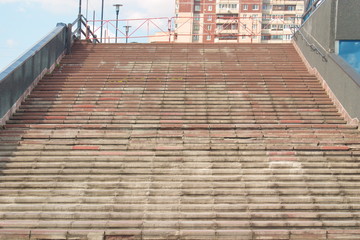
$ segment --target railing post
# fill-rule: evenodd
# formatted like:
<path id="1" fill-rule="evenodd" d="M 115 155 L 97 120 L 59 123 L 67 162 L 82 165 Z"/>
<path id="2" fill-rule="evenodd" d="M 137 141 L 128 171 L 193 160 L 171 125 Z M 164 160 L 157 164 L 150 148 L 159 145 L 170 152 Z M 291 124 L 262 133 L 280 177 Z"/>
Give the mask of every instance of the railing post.
<path id="1" fill-rule="evenodd" d="M 78 38 L 81 39 L 81 26 L 82 16 L 80 13 L 78 16 L 78 31 L 77 35 L 78 33 Z"/>
<path id="2" fill-rule="evenodd" d="M 86 40 L 89 40 L 90 38 L 90 26 L 86 26 Z"/>
<path id="3" fill-rule="evenodd" d="M 69 54 L 71 53 L 72 41 L 73 40 L 72 37 L 72 25 L 73 24 L 69 23 L 67 29 L 67 47 L 66 45 L 67 50 L 66 53 Z"/>

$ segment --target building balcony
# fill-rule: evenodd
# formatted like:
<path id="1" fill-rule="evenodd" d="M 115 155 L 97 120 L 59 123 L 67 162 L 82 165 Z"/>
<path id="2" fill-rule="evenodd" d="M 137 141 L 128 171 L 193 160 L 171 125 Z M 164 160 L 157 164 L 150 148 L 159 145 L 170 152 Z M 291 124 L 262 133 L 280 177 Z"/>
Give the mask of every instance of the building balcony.
<path id="1" fill-rule="evenodd" d="M 239 18 L 217 18 L 216 21 L 216 23 L 220 24 L 233 23 L 237 23 L 239 22 Z"/>
<path id="2" fill-rule="evenodd" d="M 237 29 L 225 29 L 223 30 L 217 29 L 215 33 L 215 34 L 219 35 L 220 34 L 236 34 L 236 36 L 239 32 L 239 30 Z"/>
<path id="3" fill-rule="evenodd" d="M 217 14 L 238 14 L 239 10 L 240 9 L 232 9 L 234 8 L 228 9 L 221 9 L 217 8 L 216 11 Z"/>

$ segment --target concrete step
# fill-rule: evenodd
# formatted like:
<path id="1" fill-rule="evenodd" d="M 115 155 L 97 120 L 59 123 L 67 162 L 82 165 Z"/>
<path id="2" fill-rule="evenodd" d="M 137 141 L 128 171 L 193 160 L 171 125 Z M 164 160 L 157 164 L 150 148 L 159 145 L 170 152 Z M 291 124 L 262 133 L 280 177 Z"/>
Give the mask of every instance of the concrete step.
<path id="1" fill-rule="evenodd" d="M 346 122 L 315 76 L 310 74 L 291 44 L 224 44 L 220 45 L 200 44 L 89 44 L 78 41 L 54 72 L 45 76 L 0 132 L 0 239 L 94 240 L 147 239 L 326 239 L 359 239 L 360 213 L 360 138 L 358 126 Z"/>

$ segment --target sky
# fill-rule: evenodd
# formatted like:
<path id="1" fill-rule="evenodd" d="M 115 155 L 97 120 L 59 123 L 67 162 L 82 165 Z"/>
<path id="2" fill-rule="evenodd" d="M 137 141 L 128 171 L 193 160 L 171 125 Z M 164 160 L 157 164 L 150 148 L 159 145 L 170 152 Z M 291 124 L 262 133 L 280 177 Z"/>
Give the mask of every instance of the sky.
<path id="1" fill-rule="evenodd" d="M 340 44 L 339 55 L 345 59 L 359 74 L 360 72 L 360 41 L 340 41 Z"/>
<path id="2" fill-rule="evenodd" d="M 0 0 L 0 72 L 44 37 L 53 30 L 57 23 L 71 23 L 76 19 L 78 12 L 79 0 Z M 139 19 L 153 17 L 157 18 L 162 17 L 173 17 L 175 14 L 175 0 L 104 0 L 104 20 L 112 20 L 116 19 L 115 9 L 112 5 L 119 3 L 124 5 L 120 10 L 119 19 Z M 88 15 L 88 20 L 93 19 L 93 11 L 95 10 L 97 20 L 101 20 L 101 6 L 102 0 L 82 0 L 82 9 L 83 15 Z M 129 22 L 123 21 L 119 25 L 121 30 L 122 25 L 134 25 L 135 28 L 144 21 Z M 153 21 L 156 24 L 150 23 L 153 28 L 158 24 L 162 30 L 163 20 L 158 20 L 159 22 Z M 115 28 L 110 24 L 109 31 L 112 36 L 115 31 Z M 114 26 L 116 22 L 112 22 Z"/>

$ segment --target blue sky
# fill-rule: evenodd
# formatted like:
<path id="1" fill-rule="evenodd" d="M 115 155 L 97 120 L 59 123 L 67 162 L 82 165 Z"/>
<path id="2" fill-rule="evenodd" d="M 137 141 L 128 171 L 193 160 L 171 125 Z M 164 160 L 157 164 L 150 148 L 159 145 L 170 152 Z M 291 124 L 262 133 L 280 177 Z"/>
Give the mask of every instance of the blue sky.
<path id="1" fill-rule="evenodd" d="M 340 53 L 339 51 L 340 56 L 344 58 L 359 74 L 360 72 L 360 41 L 341 41 L 340 44 Z"/>
<path id="2" fill-rule="evenodd" d="M 78 0 L 0 0 L 0 71 L 1 71 L 52 30 L 58 22 L 69 23 L 74 21 L 78 13 Z M 170 17 L 174 16 L 174 12 L 175 0 L 104 0 L 105 4 L 104 19 L 115 19 L 115 9 L 112 4 L 119 3 L 124 5 L 120 10 L 120 19 L 127 19 L 153 17 Z M 86 7 L 88 10 L 88 15 L 92 20 L 93 11 L 96 11 L 96 19 L 100 20 L 101 0 L 82 0 L 82 4 L 83 14 L 86 15 Z"/>

